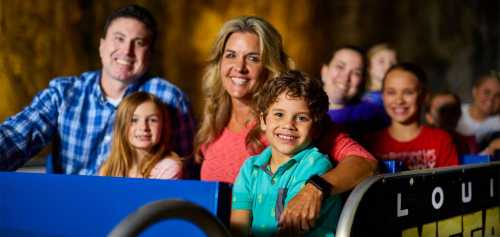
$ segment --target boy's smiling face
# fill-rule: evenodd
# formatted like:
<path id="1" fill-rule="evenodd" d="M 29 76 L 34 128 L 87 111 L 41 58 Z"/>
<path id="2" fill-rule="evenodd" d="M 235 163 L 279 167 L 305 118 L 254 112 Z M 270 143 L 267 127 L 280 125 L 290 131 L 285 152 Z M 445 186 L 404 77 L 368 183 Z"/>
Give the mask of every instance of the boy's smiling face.
<path id="1" fill-rule="evenodd" d="M 303 98 L 292 97 L 288 96 L 286 91 L 277 96 L 276 100 L 268 109 L 266 115 L 261 115 L 261 128 L 265 133 L 266 137 L 271 145 L 273 158 L 290 158 L 298 152 L 309 145 L 312 141 L 313 127 L 313 119 L 306 102 Z"/>

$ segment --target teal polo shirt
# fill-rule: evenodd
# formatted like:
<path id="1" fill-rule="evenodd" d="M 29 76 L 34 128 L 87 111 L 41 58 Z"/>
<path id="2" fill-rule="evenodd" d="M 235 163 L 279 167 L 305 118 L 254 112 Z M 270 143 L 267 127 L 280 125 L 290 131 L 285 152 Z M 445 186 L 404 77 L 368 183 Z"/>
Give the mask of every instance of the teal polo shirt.
<path id="1" fill-rule="evenodd" d="M 278 221 L 281 214 L 288 202 L 299 192 L 310 177 L 315 174 L 319 175 L 323 174 L 332 168 L 329 158 L 325 155 L 319 152 L 317 148 L 311 146 L 301 151 L 286 162 L 280 165 L 273 175 L 268 165 L 272 156 L 271 147 L 266 148 L 261 154 L 248 158 L 242 167 L 233 187 L 232 209 L 239 210 L 250 210 L 252 215 L 251 220 L 251 230 L 253 236 L 271 236 L 278 232 Z M 316 223 L 315 227 L 304 236 L 334 236 L 338 220 L 342 207 L 340 197 L 336 195 L 324 199 L 322 204 L 319 218 Z"/>

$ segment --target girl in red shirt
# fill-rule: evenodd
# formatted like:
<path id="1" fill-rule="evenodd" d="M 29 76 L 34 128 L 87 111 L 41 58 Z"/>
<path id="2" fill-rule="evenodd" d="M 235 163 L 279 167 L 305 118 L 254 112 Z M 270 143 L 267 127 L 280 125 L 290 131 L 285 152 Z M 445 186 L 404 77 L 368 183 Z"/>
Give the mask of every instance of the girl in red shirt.
<path id="1" fill-rule="evenodd" d="M 368 145 L 369 149 L 378 159 L 387 160 L 404 160 L 405 166 L 409 169 L 419 169 L 458 165 L 457 153 L 450 136 L 443 130 L 422 125 L 420 122 L 420 116 L 421 106 L 424 100 L 426 88 L 426 76 L 423 70 L 414 64 L 402 63 L 391 67 L 385 76 L 382 87 L 382 95 L 385 109 L 391 120 L 390 126 L 382 130 L 368 136 L 367 141 L 371 141 Z"/>

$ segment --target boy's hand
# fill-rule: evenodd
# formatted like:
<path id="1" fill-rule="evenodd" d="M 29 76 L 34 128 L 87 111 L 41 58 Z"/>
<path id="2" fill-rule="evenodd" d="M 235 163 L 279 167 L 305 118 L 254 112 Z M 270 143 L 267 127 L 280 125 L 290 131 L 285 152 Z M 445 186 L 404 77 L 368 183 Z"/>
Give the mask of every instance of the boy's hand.
<path id="1" fill-rule="evenodd" d="M 290 230 L 295 233 L 303 233 L 311 229 L 314 225 L 319 215 L 320 211 L 321 204 L 323 196 L 322 192 L 312 185 L 307 183 L 300 192 L 293 198 L 290 201 L 283 212 L 280 217 L 279 223 L 280 229 Z"/>

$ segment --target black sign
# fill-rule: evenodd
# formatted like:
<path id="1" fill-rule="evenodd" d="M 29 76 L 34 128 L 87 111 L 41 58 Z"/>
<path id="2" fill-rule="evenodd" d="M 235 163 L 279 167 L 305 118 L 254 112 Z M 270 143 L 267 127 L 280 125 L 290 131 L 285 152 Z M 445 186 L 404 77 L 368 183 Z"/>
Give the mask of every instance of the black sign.
<path id="1" fill-rule="evenodd" d="M 354 217 L 350 236 L 384 236 L 409 237 L 492 236 L 500 236 L 500 163 L 496 162 L 485 165 L 472 166 L 415 172 L 404 172 L 398 175 L 384 176 L 374 183 L 370 187 L 362 197 Z"/>

